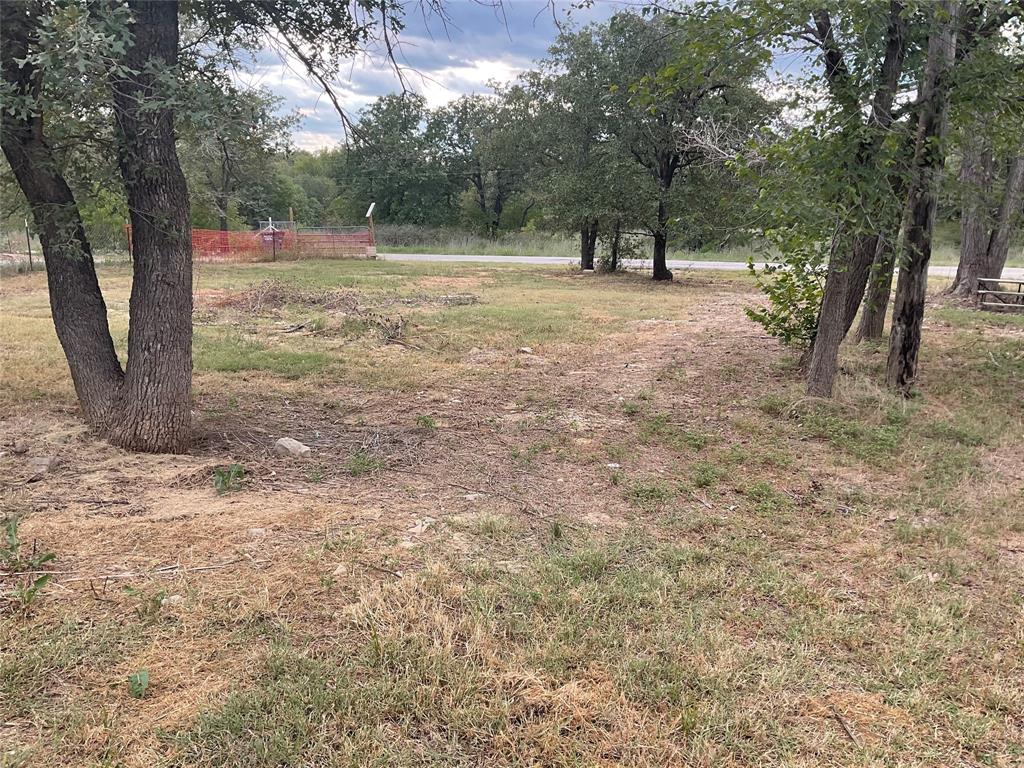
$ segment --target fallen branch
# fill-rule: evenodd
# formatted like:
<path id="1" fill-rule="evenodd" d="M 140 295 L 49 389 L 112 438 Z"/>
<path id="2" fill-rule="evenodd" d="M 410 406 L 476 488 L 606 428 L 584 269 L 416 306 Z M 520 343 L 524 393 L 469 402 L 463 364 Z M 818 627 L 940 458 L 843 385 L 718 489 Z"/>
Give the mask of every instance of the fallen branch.
<path id="1" fill-rule="evenodd" d="M 149 576 L 159 576 L 209 571 L 224 568 L 245 561 L 258 565 L 267 564 L 270 560 L 258 560 L 248 557 L 240 557 L 231 560 L 199 566 L 183 566 L 179 564 L 168 565 L 145 571 L 133 571 L 107 574 L 75 576 L 76 571 L 39 570 L 18 572 L 9 576 L 23 576 L 27 575 L 36 576 L 46 575 L 57 576 L 72 576 L 59 580 L 64 583 L 99 580 L 128 579 Z"/>

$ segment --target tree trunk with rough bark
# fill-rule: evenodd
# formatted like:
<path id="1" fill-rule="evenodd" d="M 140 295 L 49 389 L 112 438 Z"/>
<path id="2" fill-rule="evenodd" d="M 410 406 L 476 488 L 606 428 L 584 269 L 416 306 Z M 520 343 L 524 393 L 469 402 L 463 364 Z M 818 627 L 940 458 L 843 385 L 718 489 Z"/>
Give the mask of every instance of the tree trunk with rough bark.
<path id="1" fill-rule="evenodd" d="M 961 195 L 961 247 L 957 273 L 950 289 L 951 294 L 964 298 L 974 296 L 976 291 L 978 278 L 985 277 L 989 228 L 985 200 L 985 196 L 993 179 L 993 154 L 980 137 L 967 137 L 964 146 L 959 180 Z"/>
<path id="2" fill-rule="evenodd" d="M 810 354 L 807 377 L 807 391 L 810 396 L 831 397 L 837 371 L 839 349 L 853 322 L 863 296 L 878 239 L 878 235 L 859 235 L 854 238 L 848 255 L 834 254 L 830 257 L 818 323 L 818 328 Z"/>
<path id="3" fill-rule="evenodd" d="M 673 280 L 673 274 L 667 267 L 666 259 L 667 249 L 667 239 L 668 217 L 667 210 L 664 199 L 664 194 L 659 199 L 657 221 L 657 226 L 654 233 L 653 260 L 653 279 L 657 281 L 669 281 Z"/>
<path id="4" fill-rule="evenodd" d="M 586 270 L 594 270 L 595 266 L 594 262 L 595 258 L 596 244 L 598 231 L 597 220 L 587 219 L 580 230 L 581 265 L 581 269 Z"/>
<path id="5" fill-rule="evenodd" d="M 986 251 L 985 273 L 982 277 L 1001 277 L 1008 255 L 1010 242 L 1015 225 L 1021 213 L 1022 198 L 1024 198 L 1024 155 L 1018 155 L 1011 161 L 1004 195 Z"/>
<path id="6" fill-rule="evenodd" d="M 47 270 L 48 291 L 55 331 L 65 353 L 76 392 L 87 422 L 103 431 L 111 420 L 114 401 L 122 380 L 122 372 L 109 331 L 106 306 L 99 287 L 90 246 L 72 191 L 59 171 L 59 163 L 46 139 L 41 114 L 4 111 L 0 142 L 17 181 L 29 203 L 41 243 Z M 25 62 L 30 46 L 38 32 L 26 3 L 5 2 L 0 5 L 0 50 L 3 80 L 20 96 L 38 99 L 42 75 Z"/>
<path id="7" fill-rule="evenodd" d="M 129 307 L 128 359 L 119 400 L 119 420 L 109 430 L 114 442 L 129 449 L 159 452 L 185 451 L 191 438 L 192 304 L 192 263 L 187 186 L 176 152 L 172 107 L 163 84 L 167 69 L 176 66 L 178 51 L 178 0 L 130 0 L 132 42 L 124 58 L 131 73 L 113 81 L 115 116 L 119 132 L 119 165 L 130 211 L 133 237 L 133 281 Z"/>
<path id="8" fill-rule="evenodd" d="M 934 20 L 937 28 L 930 34 L 923 82 L 919 99 L 921 103 L 914 162 L 914 175 L 909 186 L 907 227 L 895 300 L 886 377 L 888 386 L 905 396 L 909 395 L 916 379 L 927 284 L 927 271 L 930 258 L 938 192 L 938 182 L 945 158 L 944 137 L 952 67 L 954 63 L 959 12 L 959 3 L 949 0 L 943 0 L 935 5 Z"/>
<path id="9" fill-rule="evenodd" d="M 838 368 L 839 349 L 855 318 L 862 299 L 877 245 L 877 234 L 854 234 L 848 255 L 834 249 L 829 262 L 817 330 L 807 366 L 807 391 L 810 396 L 831 397 Z M 885 53 L 879 67 L 879 85 L 873 96 L 867 126 L 870 130 L 862 138 L 854 163 L 855 175 L 873 171 L 882 142 L 893 121 L 892 106 L 903 68 L 907 47 L 907 23 L 904 4 L 898 0 L 890 0 Z M 842 52 L 835 38 L 828 11 L 823 8 L 812 12 L 813 23 L 826 63 L 826 79 L 835 98 L 852 120 L 860 120 L 860 103 L 850 95 L 849 84 L 851 76 Z M 841 243 L 847 238 L 839 237 L 836 243 Z"/>
<path id="10" fill-rule="evenodd" d="M 893 236 L 883 236 L 878 238 L 875 255 L 869 276 L 867 289 L 862 307 L 861 318 L 856 335 L 856 341 L 878 340 L 882 337 L 890 296 L 895 263 L 896 243 Z"/>
<path id="11" fill-rule="evenodd" d="M 617 271 L 619 264 L 619 256 L 621 240 L 621 220 L 616 220 L 612 237 L 608 267 L 608 271 L 613 272 Z"/>

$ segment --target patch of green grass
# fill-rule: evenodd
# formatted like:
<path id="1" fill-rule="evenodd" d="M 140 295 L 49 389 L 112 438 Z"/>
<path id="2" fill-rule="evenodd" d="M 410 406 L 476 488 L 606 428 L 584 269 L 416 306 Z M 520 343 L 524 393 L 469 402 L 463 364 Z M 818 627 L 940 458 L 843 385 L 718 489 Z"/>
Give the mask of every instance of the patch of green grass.
<path id="1" fill-rule="evenodd" d="M 704 461 L 694 463 L 691 473 L 691 481 L 694 486 L 698 488 L 708 488 L 714 486 L 718 481 L 722 475 L 722 470 L 714 464 Z"/>
<path id="2" fill-rule="evenodd" d="M 631 503 L 644 509 L 656 508 L 672 498 L 675 494 L 674 490 L 666 483 L 660 480 L 636 480 L 630 486 L 627 496 Z"/>
<path id="3" fill-rule="evenodd" d="M 245 474 L 244 468 L 240 465 L 236 463 L 225 467 L 218 467 L 214 469 L 213 478 L 213 484 L 218 494 L 222 495 L 231 492 L 236 491 L 241 489 Z"/>
<path id="4" fill-rule="evenodd" d="M 684 429 L 679 425 L 672 423 L 670 414 L 664 413 L 657 413 L 643 419 L 639 425 L 638 436 L 642 442 L 660 442 L 679 450 L 690 449 L 694 451 L 700 451 L 706 446 L 710 438 L 706 434 Z"/>
<path id="5" fill-rule="evenodd" d="M 415 417 L 415 424 L 420 429 L 428 431 L 436 430 L 437 426 L 436 420 L 431 416 L 422 414 Z"/>
<path id="6" fill-rule="evenodd" d="M 385 463 L 382 458 L 362 449 L 360 449 L 351 453 L 346 461 L 345 467 L 352 476 L 357 477 L 370 474 L 385 468 Z"/>
<path id="7" fill-rule="evenodd" d="M 803 406 L 790 412 L 792 418 L 796 419 L 805 433 L 812 437 L 825 439 L 839 448 L 864 461 L 880 463 L 890 458 L 900 447 L 907 419 L 906 414 L 895 406 L 886 410 L 880 423 L 868 423 L 856 414 L 846 411 L 842 405 L 835 403 L 816 403 Z"/>
<path id="8" fill-rule="evenodd" d="M 236 333 L 213 333 L 197 329 L 193 343 L 194 366 L 197 371 L 237 372 L 244 371 L 264 371 L 288 378 L 299 378 L 324 371 L 332 362 L 331 356 L 322 352 L 270 347 L 254 340 L 245 338 Z"/>

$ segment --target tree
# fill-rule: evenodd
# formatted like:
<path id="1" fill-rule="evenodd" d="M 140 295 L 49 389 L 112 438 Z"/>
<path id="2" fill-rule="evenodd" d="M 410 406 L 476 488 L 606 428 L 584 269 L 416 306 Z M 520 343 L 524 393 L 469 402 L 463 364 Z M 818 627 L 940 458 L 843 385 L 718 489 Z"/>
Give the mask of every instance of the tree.
<path id="1" fill-rule="evenodd" d="M 187 174 L 191 182 L 190 191 L 193 203 L 207 203 L 215 210 L 220 230 L 228 231 L 231 211 L 241 202 L 250 203 L 249 208 L 257 208 L 261 183 L 273 169 L 274 156 L 288 148 L 289 132 L 296 122 L 294 116 L 278 116 L 276 112 L 281 100 L 262 89 L 240 89 L 221 76 L 212 81 L 202 80 L 199 94 L 204 108 L 193 113 L 194 119 L 185 121 L 178 144 Z"/>
<path id="2" fill-rule="evenodd" d="M 536 70 L 523 77 L 522 91 L 532 104 L 531 134 L 533 141 L 532 154 L 536 158 L 530 183 L 544 208 L 544 219 L 550 225 L 578 234 L 580 239 L 580 265 L 583 270 L 594 270 L 596 246 L 602 220 L 611 231 L 617 260 L 617 245 L 623 225 L 631 226 L 636 222 L 627 206 L 644 197 L 645 180 L 637 178 L 639 171 L 630 161 L 623 145 L 618 140 L 610 108 L 612 75 L 607 54 L 598 43 L 596 26 L 581 30 L 562 32 Z"/>
<path id="3" fill-rule="evenodd" d="M 494 98 L 476 95 L 463 96 L 431 112 L 427 124 L 424 136 L 431 157 L 443 171 L 453 191 L 463 191 L 469 185 L 470 199 L 470 221 L 478 222 L 490 237 L 494 237 L 502 226 L 502 218 L 508 204 L 521 189 L 525 168 L 529 164 L 532 147 L 524 149 L 519 128 L 533 125 L 528 116 L 517 114 L 521 105 L 518 90 L 513 88 L 498 93 Z"/>
<path id="4" fill-rule="evenodd" d="M 188 446 L 191 430 L 191 254 L 188 193 L 175 146 L 175 114 L 190 59 L 179 61 L 179 3 L 175 0 L 130 0 L 108 3 L 14 0 L 0 4 L 0 61 L 4 101 L 0 146 L 32 211 L 43 249 L 53 318 L 86 419 L 117 446 L 146 451 L 182 451 Z M 55 151 L 47 131 L 89 98 L 83 113 L 102 126 L 113 116 L 117 163 L 133 226 L 133 269 L 127 363 L 122 370 L 112 342 L 89 243 L 77 203 L 64 174 L 69 161 Z M 372 3 L 375 14 L 364 14 L 371 3 L 306 2 L 298 15 L 290 4 L 210 0 L 188 4 L 189 19 L 207 32 L 191 52 L 230 51 L 239 46 L 259 48 L 270 28 L 329 91 L 327 79 L 341 56 L 355 52 L 378 18 L 387 29 L 398 30 L 398 2 Z"/>
<path id="5" fill-rule="evenodd" d="M 930 259 L 938 193 L 938 177 L 945 162 L 945 146 L 944 137 L 949 99 L 950 77 L 955 58 L 960 8 L 955 0 L 943 0 L 934 6 L 932 31 L 929 36 L 928 52 L 923 80 L 918 98 L 920 102 L 914 160 L 914 174 L 909 182 L 906 227 L 900 273 L 897 285 L 887 367 L 887 384 L 906 396 L 915 380 L 926 292 L 928 263 Z"/>
<path id="6" fill-rule="evenodd" d="M 352 145 L 347 154 L 339 184 L 346 191 L 353 212 L 365 208 L 370 201 L 377 202 L 376 217 L 382 223 L 440 224 L 445 222 L 452 210 L 453 193 L 440 166 L 430 159 L 428 142 L 422 129 L 430 117 L 425 100 L 416 94 L 406 93 L 379 97 L 362 112 L 352 131 Z"/>
<path id="7" fill-rule="evenodd" d="M 960 150 L 959 186 L 961 237 L 961 254 L 956 277 L 950 290 L 954 296 L 974 296 L 979 277 L 1000 277 L 1024 194 L 1024 133 L 1021 129 L 1024 113 L 1020 97 L 1024 84 L 1024 43 L 1019 35 L 999 34 L 997 25 L 1005 19 L 1006 9 L 991 9 L 988 15 L 976 4 L 968 4 L 958 53 L 957 70 L 952 86 L 951 105 L 952 143 L 958 143 Z"/>
<path id="8" fill-rule="evenodd" d="M 746 123 L 747 133 L 766 116 L 765 101 L 755 93 L 750 84 L 762 73 L 768 57 L 766 49 L 751 38 L 740 17 L 727 7 L 711 6 L 673 18 L 658 16 L 648 20 L 634 14 L 621 13 L 614 16 L 600 36 L 600 45 L 608 51 L 611 71 L 618 74 L 612 86 L 618 96 L 612 104 L 620 137 L 632 156 L 651 175 L 657 186 L 657 208 L 651 226 L 654 243 L 654 280 L 672 280 L 672 275 L 665 264 L 670 222 L 670 192 L 679 173 L 704 157 L 703 144 L 695 139 L 704 124 Z"/>

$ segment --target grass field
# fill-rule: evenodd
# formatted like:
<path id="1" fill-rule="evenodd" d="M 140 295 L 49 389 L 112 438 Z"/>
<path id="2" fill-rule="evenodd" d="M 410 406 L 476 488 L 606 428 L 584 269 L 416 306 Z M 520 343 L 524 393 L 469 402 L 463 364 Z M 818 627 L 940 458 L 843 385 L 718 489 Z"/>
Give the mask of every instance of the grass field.
<path id="1" fill-rule="evenodd" d="M 78 421 L 73 392 L 49 316 L 43 274 L 18 275 L 0 283 L 0 497 L 5 517 L 18 516 L 19 553 L 7 542 L 0 642 L 0 764 L 7 766 L 880 766 L 1017 766 L 1024 757 L 1024 321 L 931 301 L 926 322 L 919 398 L 903 403 L 879 389 L 884 348 L 846 348 L 835 401 L 805 399 L 795 358 L 745 319 L 742 308 L 760 300 L 746 276 L 705 273 L 665 286 L 634 276 L 583 275 L 564 269 L 385 262 L 307 262 L 199 269 L 196 282 L 195 395 L 198 442 L 189 456 L 133 456 L 93 439 Z M 125 347 L 129 271 L 107 266 L 101 273 L 117 345 Z M 274 457 L 271 448 L 284 435 L 313 448 L 307 460 Z M 62 459 L 56 471 L 34 479 L 28 461 L 46 454 Z M 25 571 L 52 571 L 37 593 Z"/>

